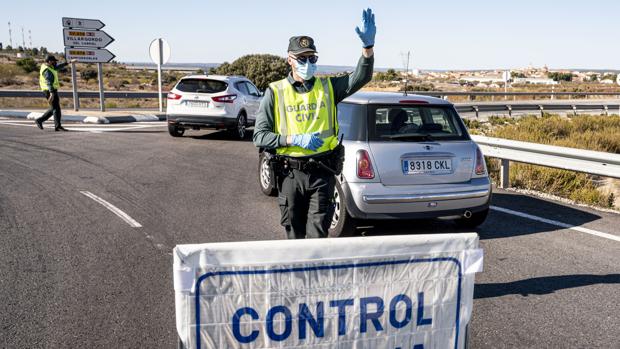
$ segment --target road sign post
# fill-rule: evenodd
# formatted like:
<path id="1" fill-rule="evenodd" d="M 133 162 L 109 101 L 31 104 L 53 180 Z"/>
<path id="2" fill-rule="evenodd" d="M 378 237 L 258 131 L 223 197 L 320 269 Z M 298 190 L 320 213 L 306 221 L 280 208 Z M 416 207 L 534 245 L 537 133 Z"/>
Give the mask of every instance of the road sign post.
<path id="1" fill-rule="evenodd" d="M 162 82 L 162 65 L 168 62 L 170 55 L 170 48 L 166 40 L 159 38 L 152 41 L 149 48 L 149 53 L 151 58 L 153 62 L 157 64 L 158 80 L 159 111 L 163 112 Z"/>
<path id="2" fill-rule="evenodd" d="M 103 80 L 103 68 L 102 63 L 107 63 L 114 59 L 116 56 L 105 48 L 115 40 L 105 32 L 101 30 L 105 25 L 102 21 L 95 19 L 87 19 L 63 17 L 63 37 L 65 48 L 65 58 L 68 60 L 75 60 L 82 63 L 97 63 L 98 73 L 98 80 L 100 99 L 100 110 L 105 112 L 105 100 Z M 74 105 L 74 109 L 78 111 L 79 105 L 79 96 L 77 86 L 77 77 L 75 64 L 72 62 L 72 74 Z"/>
<path id="3" fill-rule="evenodd" d="M 78 111 L 80 107 L 79 102 L 79 98 L 77 86 L 77 79 L 76 64 L 72 62 L 71 65 L 72 88 L 73 92 L 73 97 L 74 111 Z"/>
<path id="4" fill-rule="evenodd" d="M 103 80 L 102 63 L 97 63 L 98 69 L 98 82 L 99 86 L 100 102 L 100 111 L 104 112 L 105 110 L 105 100 L 104 91 Z"/>

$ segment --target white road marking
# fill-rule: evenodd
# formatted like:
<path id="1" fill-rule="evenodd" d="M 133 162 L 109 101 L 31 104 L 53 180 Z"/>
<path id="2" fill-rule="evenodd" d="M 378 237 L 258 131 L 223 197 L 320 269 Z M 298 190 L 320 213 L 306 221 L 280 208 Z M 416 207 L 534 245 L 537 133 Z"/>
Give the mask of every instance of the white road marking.
<path id="1" fill-rule="evenodd" d="M 577 226 L 537 216 L 496 206 L 490 206 L 491 209 L 504 213 L 513 215 L 532 220 L 541 222 L 559 227 L 576 231 L 612 240 L 620 242 L 620 236 L 613 235 L 611 234 L 598 231 L 587 228 Z"/>
<path id="2" fill-rule="evenodd" d="M 97 124 L 93 125 L 83 124 L 74 124 L 65 127 L 68 131 L 89 132 L 94 133 L 113 132 L 133 130 L 156 127 L 161 127 L 167 124 L 164 122 L 136 122 L 129 125 L 121 127 L 117 126 L 102 126 L 105 124 Z M 12 120 L 10 121 L 0 120 L 0 125 L 6 125 L 28 127 L 36 127 L 33 121 Z M 44 125 L 44 128 L 48 129 L 53 128 L 53 126 Z"/>
<path id="3" fill-rule="evenodd" d="M 127 214 L 121 210 L 105 200 L 95 195 L 88 191 L 79 191 L 84 195 L 90 198 L 99 203 L 112 212 L 122 219 L 132 227 L 138 228 L 143 226 Z"/>

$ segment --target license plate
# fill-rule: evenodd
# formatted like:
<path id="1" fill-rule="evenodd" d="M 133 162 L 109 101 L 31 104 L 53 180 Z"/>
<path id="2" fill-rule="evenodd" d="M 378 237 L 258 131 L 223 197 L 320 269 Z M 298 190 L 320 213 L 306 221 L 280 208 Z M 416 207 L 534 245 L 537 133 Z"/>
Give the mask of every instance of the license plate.
<path id="1" fill-rule="evenodd" d="M 452 173 L 452 160 L 449 158 L 437 158 L 433 159 L 419 159 L 403 160 L 402 165 L 403 173 L 408 175 L 425 174 L 432 174 L 430 175 Z"/>
<path id="2" fill-rule="evenodd" d="M 206 108 L 209 106 L 209 102 L 207 101 L 186 101 L 187 105 L 190 107 Z"/>

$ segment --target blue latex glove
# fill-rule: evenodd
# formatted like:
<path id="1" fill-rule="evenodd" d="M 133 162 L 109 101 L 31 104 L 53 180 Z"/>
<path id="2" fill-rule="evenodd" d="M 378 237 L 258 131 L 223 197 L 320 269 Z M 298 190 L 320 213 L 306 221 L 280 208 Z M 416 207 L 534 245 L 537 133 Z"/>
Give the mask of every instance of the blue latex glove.
<path id="1" fill-rule="evenodd" d="M 363 23 L 363 31 L 358 27 L 355 28 L 356 32 L 360 38 L 363 43 L 363 48 L 369 48 L 374 46 L 376 31 L 375 20 L 375 16 L 370 8 L 363 11 L 362 17 Z"/>
<path id="2" fill-rule="evenodd" d="M 292 135 L 292 145 L 301 147 L 310 150 L 315 151 L 322 146 L 324 142 L 319 136 L 319 132 L 313 133 Z"/>

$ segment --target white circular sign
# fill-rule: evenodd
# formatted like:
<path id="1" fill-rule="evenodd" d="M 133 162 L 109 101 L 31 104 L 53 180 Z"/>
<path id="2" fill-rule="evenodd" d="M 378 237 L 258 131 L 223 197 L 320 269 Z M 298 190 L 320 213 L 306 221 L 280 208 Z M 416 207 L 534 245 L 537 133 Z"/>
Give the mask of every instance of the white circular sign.
<path id="1" fill-rule="evenodd" d="M 503 75 L 503 79 L 505 83 L 506 82 L 509 81 L 511 77 L 511 73 L 508 71 L 504 71 L 502 77 Z"/>
<path id="2" fill-rule="evenodd" d="M 159 38 L 152 41 L 149 47 L 149 51 L 150 57 L 155 64 L 165 64 L 169 61 L 171 52 L 170 47 L 166 40 L 161 38 Z"/>

